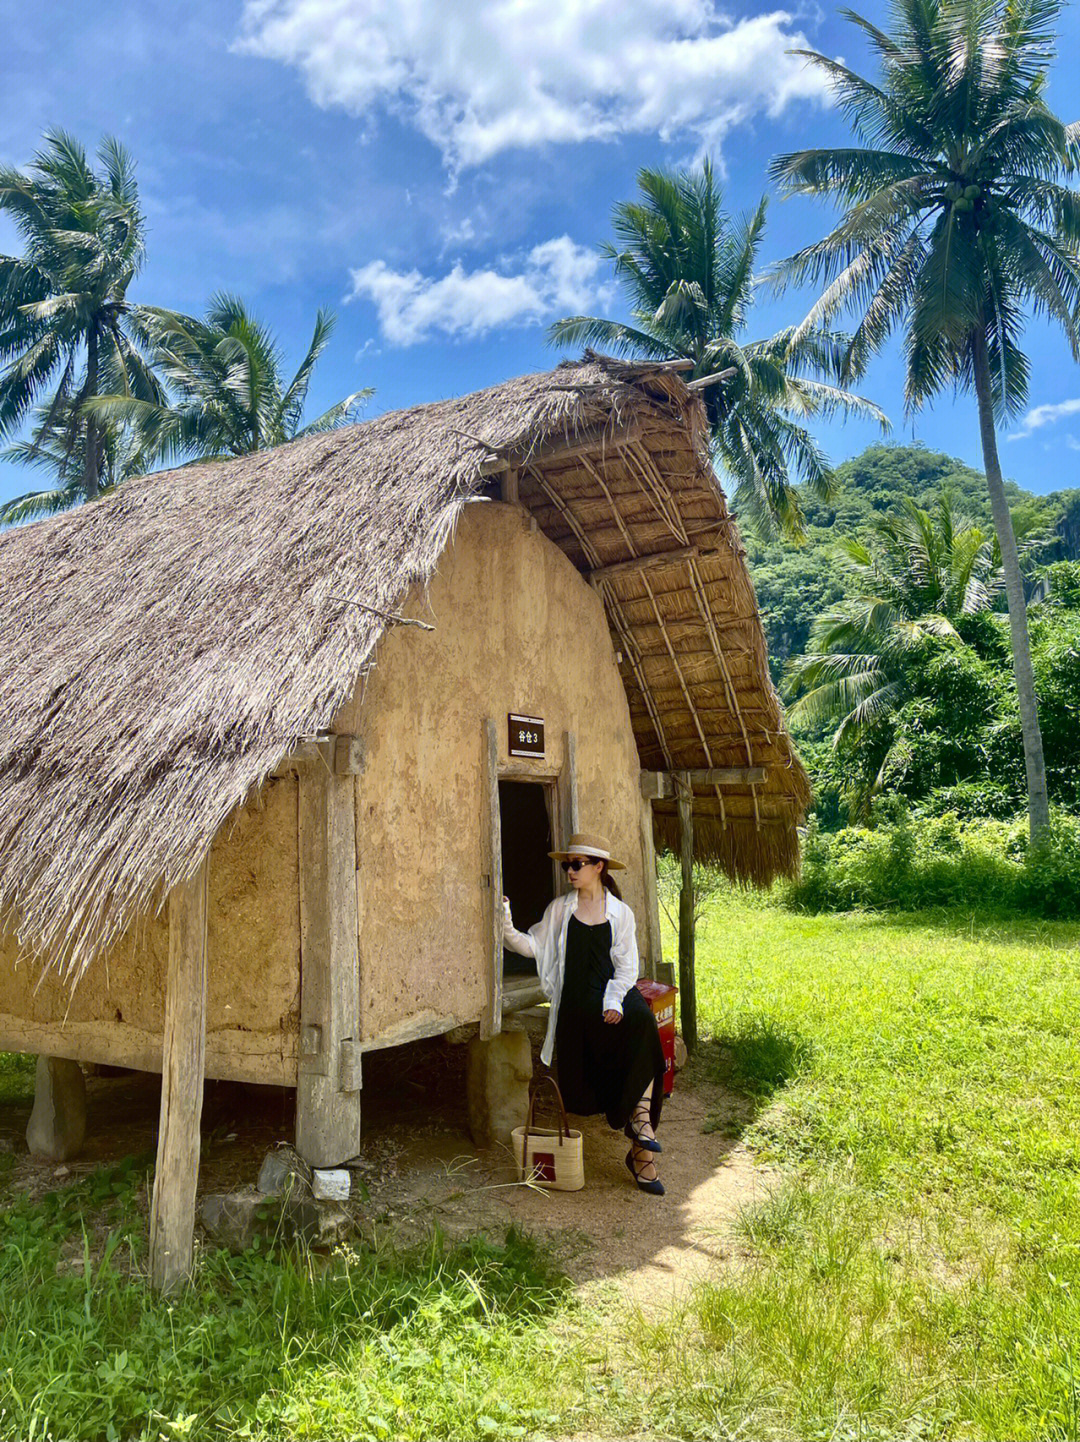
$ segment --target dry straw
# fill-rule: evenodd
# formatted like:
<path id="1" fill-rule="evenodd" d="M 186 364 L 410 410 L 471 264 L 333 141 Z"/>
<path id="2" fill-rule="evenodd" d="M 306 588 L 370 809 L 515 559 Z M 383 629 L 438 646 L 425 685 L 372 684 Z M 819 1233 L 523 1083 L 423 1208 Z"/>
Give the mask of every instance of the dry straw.
<path id="1" fill-rule="evenodd" d="M 796 828 L 808 799 L 807 781 L 784 730 L 742 547 L 707 459 L 701 405 L 672 368 L 625 365 L 587 354 L 586 359 L 454 400 L 415 408 L 230 462 L 194 465 L 129 482 L 111 499 L 0 536 L 0 910 L 25 947 L 71 979 L 199 865 L 220 827 L 300 740 L 328 729 L 414 586 L 428 582 L 464 504 L 490 493 L 495 470 L 513 464 L 522 503 L 584 572 L 669 550 L 687 554 L 661 569 L 618 571 L 596 580 L 607 607 L 644 767 L 767 766 L 766 783 L 694 798 L 697 854 L 719 860 L 736 878 L 763 881 L 797 866 Z M 675 803 L 659 804 L 658 830 L 674 840 Z"/>

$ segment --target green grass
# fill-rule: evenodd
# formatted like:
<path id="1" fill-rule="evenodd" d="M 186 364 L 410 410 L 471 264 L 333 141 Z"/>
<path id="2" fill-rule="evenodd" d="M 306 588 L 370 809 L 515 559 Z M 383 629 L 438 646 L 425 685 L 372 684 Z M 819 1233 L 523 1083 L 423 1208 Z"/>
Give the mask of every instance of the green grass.
<path id="1" fill-rule="evenodd" d="M 980 927 L 962 916 L 801 915 L 728 895 L 717 900 L 699 936 L 699 1005 L 704 1039 L 694 1069 L 753 1095 L 757 1113 L 745 1137 L 779 1177 L 770 1201 L 742 1220 L 746 1254 L 668 1314 L 646 1318 L 588 1309 L 574 1297 L 542 1249 L 512 1232 L 503 1243 L 431 1244 L 405 1255 L 366 1247 L 317 1262 L 283 1254 L 204 1255 L 194 1287 L 168 1304 L 143 1287 L 144 1223 L 135 1203 L 149 1159 L 96 1175 L 36 1205 L 20 1199 L 0 1218 L 0 1437 L 450 1437 L 594 1435 L 793 1439 L 1080 1438 L 1080 926 L 1015 922 Z M 110 1231 L 106 1255 L 88 1268 L 78 1266 L 86 1220 Z"/>
<path id="2" fill-rule="evenodd" d="M 1071 1438 L 1080 1436 L 1080 934 L 1077 925 L 1014 922 L 980 930 L 963 917 L 800 916 L 730 897 L 716 907 L 699 939 L 699 1005 L 706 1041 L 699 1064 L 759 1095 L 763 1104 L 746 1140 L 786 1178 L 770 1202 L 743 1222 L 755 1258 L 742 1272 L 701 1287 L 681 1325 L 645 1335 L 672 1367 L 667 1405 L 685 1426 L 765 1437 Z M 700 1341 L 689 1353 L 680 1337 L 696 1333 Z"/>
<path id="3" fill-rule="evenodd" d="M 148 1158 L 103 1171 L 36 1204 L 19 1201 L 0 1220 L 0 1434 L 7 1438 L 356 1438 L 517 1437 L 556 1426 L 573 1427 L 589 1392 L 580 1348 L 549 1321 L 575 1312 L 562 1278 L 530 1240 L 511 1232 L 502 1246 L 479 1240 L 451 1247 L 437 1236 L 413 1251 L 341 1250 L 330 1258 L 254 1250 L 238 1258 L 219 1252 L 203 1255 L 194 1286 L 167 1302 L 154 1297 L 143 1284 L 145 1222 L 135 1206 L 136 1189 L 145 1181 Z M 109 1233 L 104 1253 L 95 1259 L 83 1226 L 89 1216 Z"/>

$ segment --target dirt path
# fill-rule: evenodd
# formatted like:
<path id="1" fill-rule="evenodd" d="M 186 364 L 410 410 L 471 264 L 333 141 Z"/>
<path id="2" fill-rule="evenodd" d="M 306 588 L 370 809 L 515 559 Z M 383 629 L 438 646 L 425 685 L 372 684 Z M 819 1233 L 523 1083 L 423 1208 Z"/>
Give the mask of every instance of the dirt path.
<path id="1" fill-rule="evenodd" d="M 747 1100 L 707 1084 L 679 1085 L 665 1107 L 659 1135 L 665 1148 L 658 1162 L 668 1195 L 658 1199 L 636 1190 L 624 1163 L 628 1142 L 598 1118 L 578 1119 L 585 1136 L 586 1187 L 579 1193 L 544 1193 L 516 1184 L 511 1156 L 503 1148 L 477 1152 L 468 1137 L 464 1108 L 463 1050 L 432 1042 L 365 1058 L 364 1108 L 365 1150 L 358 1166 L 352 1207 L 360 1226 L 406 1243 L 436 1223 L 451 1237 L 482 1231 L 500 1237 L 512 1223 L 551 1242 L 568 1274 L 588 1292 L 613 1286 L 626 1299 L 651 1311 L 681 1297 L 696 1282 L 728 1265 L 742 1253 L 735 1225 L 742 1210 L 766 1197 L 775 1179 L 737 1140 L 751 1113 Z M 0 1106 L 0 1145 L 13 1145 L 16 1157 L 6 1182 L 18 1191 L 40 1194 L 102 1164 L 135 1154 L 153 1156 L 160 1086 L 156 1077 L 134 1075 L 88 1078 L 90 1136 L 83 1156 L 62 1168 L 30 1159 L 23 1138 L 29 1107 Z M 200 1191 L 233 1190 L 253 1186 L 263 1155 L 277 1140 L 291 1136 L 291 1096 L 268 1089 L 220 1084 L 207 1087 Z"/>
<path id="2" fill-rule="evenodd" d="M 432 1126 L 423 1137 L 399 1133 L 372 1140 L 372 1154 L 362 1173 L 385 1223 L 406 1234 L 434 1219 L 448 1234 L 504 1230 L 510 1222 L 553 1242 L 569 1275 L 590 1290 L 609 1281 L 629 1300 L 649 1308 L 667 1304 L 741 1252 L 735 1225 L 742 1210 L 766 1197 L 774 1176 L 754 1162 L 748 1151 L 725 1134 L 737 1126 L 746 1103 L 709 1087 L 677 1090 L 666 1107 L 660 1131 L 665 1153 L 657 1160 L 668 1194 L 658 1199 L 635 1189 L 624 1163 L 628 1142 L 597 1117 L 583 1120 L 586 1185 L 579 1193 L 547 1193 L 517 1185 L 511 1157 L 501 1149 L 476 1153 L 461 1130 Z"/>

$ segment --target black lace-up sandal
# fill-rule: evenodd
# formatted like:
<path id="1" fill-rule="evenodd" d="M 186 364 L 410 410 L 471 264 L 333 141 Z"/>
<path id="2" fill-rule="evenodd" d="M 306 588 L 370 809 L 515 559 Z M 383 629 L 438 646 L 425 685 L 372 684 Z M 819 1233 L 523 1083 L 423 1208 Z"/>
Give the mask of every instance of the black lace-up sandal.
<path id="1" fill-rule="evenodd" d="M 657 1139 L 644 1137 L 634 1126 L 635 1120 L 639 1126 L 650 1123 L 650 1107 L 639 1105 L 624 1128 L 624 1135 L 641 1149 L 658 1154 L 664 1150 Z"/>
<path id="2" fill-rule="evenodd" d="M 633 1149 L 625 1157 L 625 1163 L 639 1189 L 653 1195 L 660 1196 L 665 1195 L 665 1189 L 661 1181 L 657 1178 L 650 1180 L 644 1180 L 640 1174 L 640 1170 L 635 1164 Z M 647 1158 L 641 1165 L 641 1170 L 654 1164 Z"/>

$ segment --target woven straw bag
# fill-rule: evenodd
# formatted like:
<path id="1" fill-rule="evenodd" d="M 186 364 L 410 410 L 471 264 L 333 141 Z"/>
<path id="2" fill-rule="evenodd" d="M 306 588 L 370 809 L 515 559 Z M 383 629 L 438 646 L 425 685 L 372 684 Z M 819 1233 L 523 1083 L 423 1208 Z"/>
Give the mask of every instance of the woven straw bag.
<path id="1" fill-rule="evenodd" d="M 512 1129 L 512 1138 L 519 1180 L 531 1182 L 545 1189 L 567 1191 L 578 1191 L 584 1186 L 583 1143 L 582 1132 L 570 1128 L 560 1091 L 551 1076 L 545 1076 L 531 1089 L 528 1113 L 525 1126 Z M 537 1095 L 545 1084 L 553 1090 L 558 1104 L 558 1129 L 537 1127 L 534 1122 Z"/>

